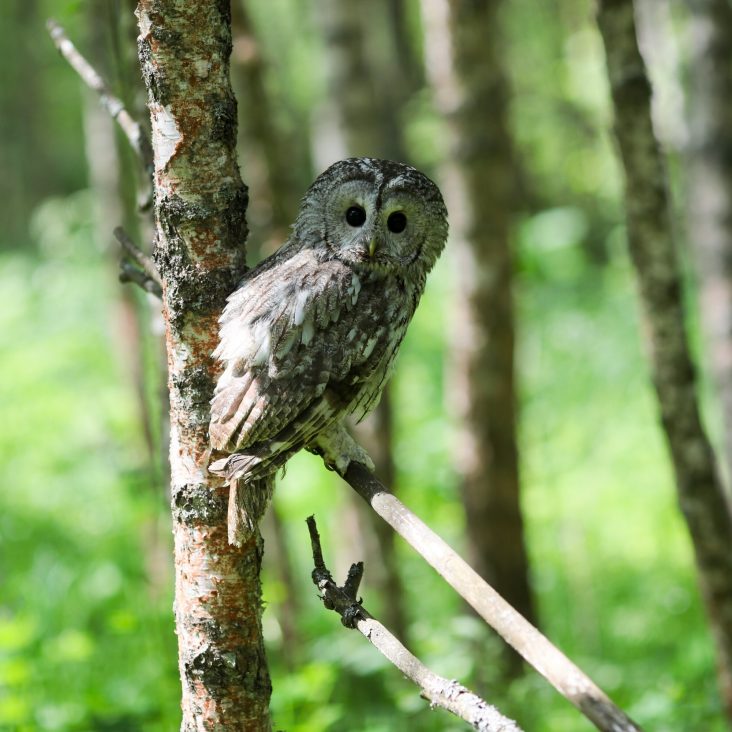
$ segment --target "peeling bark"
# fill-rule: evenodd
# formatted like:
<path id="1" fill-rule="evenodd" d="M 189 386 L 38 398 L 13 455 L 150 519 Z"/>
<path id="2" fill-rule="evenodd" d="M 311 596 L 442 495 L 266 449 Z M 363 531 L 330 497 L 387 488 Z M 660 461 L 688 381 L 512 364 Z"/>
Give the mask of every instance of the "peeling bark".
<path id="1" fill-rule="evenodd" d="M 156 263 L 164 282 L 163 302 L 168 359 L 171 427 L 171 485 L 176 578 L 175 607 L 183 697 L 182 730 L 221 729 L 270 730 L 268 704 L 271 689 L 262 641 L 260 571 L 262 547 L 258 534 L 240 549 L 228 544 L 226 526 L 228 487 L 207 473 L 209 404 L 217 372 L 211 355 L 218 338 L 217 320 L 226 299 L 245 270 L 245 254 L 247 193 L 236 163 L 236 103 L 229 83 L 229 58 L 231 50 L 230 14 L 228 1 L 190 3 L 183 0 L 141 0 L 137 10 L 140 32 L 138 47 L 143 77 L 148 88 L 155 164 Z"/>
<path id="2" fill-rule="evenodd" d="M 625 199 L 629 250 L 637 274 L 641 301 L 649 335 L 651 369 L 663 427 L 673 464 L 679 502 L 692 539 L 702 594 L 717 646 L 720 684 L 725 705 L 732 717 L 732 519 L 724 495 L 714 455 L 702 423 L 696 392 L 696 377 L 685 330 L 681 275 L 673 243 L 669 198 L 663 159 L 653 131 L 650 108 L 651 90 L 643 60 L 638 49 L 632 0 L 599 0 L 598 22 L 604 43 L 615 114 L 615 131 L 625 173 Z"/>
<path id="3" fill-rule="evenodd" d="M 508 90 L 498 47 L 498 11 L 501 4 L 495 0 L 452 2 L 427 0 L 422 4 L 426 28 L 427 67 L 439 109 L 450 125 L 450 161 L 444 172 L 444 187 L 451 217 L 451 246 L 459 280 L 451 331 L 453 357 L 450 378 L 450 403 L 459 421 L 454 466 L 460 476 L 473 566 L 524 616 L 535 623 L 520 502 L 520 489 L 516 426 L 517 419 L 514 358 L 513 268 L 510 238 L 511 215 L 516 206 L 518 183 L 507 120 Z"/>

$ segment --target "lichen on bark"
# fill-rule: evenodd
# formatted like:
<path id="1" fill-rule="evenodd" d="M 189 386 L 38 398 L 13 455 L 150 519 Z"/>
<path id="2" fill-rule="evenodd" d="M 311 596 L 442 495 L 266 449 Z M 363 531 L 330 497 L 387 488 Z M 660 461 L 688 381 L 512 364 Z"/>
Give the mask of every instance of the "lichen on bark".
<path id="1" fill-rule="evenodd" d="M 260 571 L 262 547 L 259 535 L 239 549 L 228 543 L 226 524 L 228 488 L 207 472 L 209 403 L 218 370 L 211 356 L 218 337 L 218 317 L 227 297 L 245 271 L 245 257 L 247 192 L 239 173 L 236 156 L 236 103 L 229 83 L 229 57 L 231 50 L 230 10 L 228 0 L 191 3 L 184 0 L 140 0 L 137 11 L 140 33 L 138 45 L 141 68 L 148 89 L 154 153 L 156 240 L 154 257 L 162 277 L 169 375 L 171 435 L 171 490 L 176 576 L 175 608 L 182 687 L 182 729 L 270 729 L 268 706 L 271 689 L 262 639 Z"/>

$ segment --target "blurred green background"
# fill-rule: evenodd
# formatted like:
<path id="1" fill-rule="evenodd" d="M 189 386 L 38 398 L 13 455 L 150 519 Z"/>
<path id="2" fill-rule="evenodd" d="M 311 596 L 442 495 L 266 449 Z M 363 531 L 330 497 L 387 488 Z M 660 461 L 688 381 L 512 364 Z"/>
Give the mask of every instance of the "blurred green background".
<path id="1" fill-rule="evenodd" d="M 154 322 L 155 304 L 118 282 L 111 230 L 119 221 L 100 221 L 88 163 L 89 108 L 97 104 L 52 46 L 43 24 L 50 13 L 63 23 L 82 51 L 90 54 L 96 10 L 89 1 L 7 0 L 0 7 L 0 295 L 0 730 L 161 731 L 179 727 L 179 686 L 172 609 L 172 555 L 169 524 L 157 438 L 145 439 L 137 393 L 141 383 L 151 405 L 156 402 L 159 349 L 154 327 L 138 335 L 143 377 L 130 365 L 129 311 Z M 618 172 L 608 131 L 609 116 L 603 57 L 589 2 L 517 0 L 504 5 L 505 51 L 513 85 L 512 124 L 524 170 L 540 197 L 516 226 L 523 508 L 527 529 L 533 582 L 544 632 L 649 731 L 723 730 L 715 681 L 713 649 L 698 595 L 690 546 L 679 512 L 643 356 L 633 277 L 625 251 Z M 289 595 L 270 551 L 264 557 L 264 626 L 274 685 L 272 705 L 275 727 L 293 732 L 328 730 L 457 730 L 465 727 L 442 711 L 431 711 L 413 688 L 356 633 L 345 632 L 335 614 L 324 611 L 312 586 L 306 515 L 316 513 L 327 559 L 341 574 L 348 562 L 365 559 L 364 605 L 377 616 L 386 599 L 369 591 L 369 567 L 379 556 L 352 556 L 339 529 L 353 499 L 313 455 L 295 457 L 277 491 L 276 507 L 286 534 L 297 588 L 296 646 L 284 642 L 281 610 Z M 447 247 L 403 345 L 394 382 L 398 484 L 402 500 L 458 549 L 464 549 L 462 511 L 450 459 L 453 432 L 444 403 L 445 336 L 455 278 Z M 438 673 L 476 688 L 528 730 L 578 732 L 592 727 L 532 671 L 505 689 L 494 670 L 498 642 L 405 544 L 396 546 L 406 589 L 411 649 Z M 271 64 L 270 84 L 289 99 L 297 121 L 322 102 L 318 44 L 307 13 L 293 0 L 250 3 Z M 439 148 L 439 125 L 425 93 L 411 100 L 404 124 L 413 160 L 432 172 Z M 109 2 L 106 11 L 132 19 L 129 3 Z M 711 405 L 707 420 L 717 442 L 720 418 Z M 111 83 L 121 77 L 111 66 Z"/>

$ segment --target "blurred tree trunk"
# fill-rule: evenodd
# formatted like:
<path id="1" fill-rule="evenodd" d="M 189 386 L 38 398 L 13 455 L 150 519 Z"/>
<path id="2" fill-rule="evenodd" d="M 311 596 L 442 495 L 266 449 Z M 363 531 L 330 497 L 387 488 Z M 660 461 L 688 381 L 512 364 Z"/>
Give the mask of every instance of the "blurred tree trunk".
<path id="1" fill-rule="evenodd" d="M 512 212 L 517 208 L 518 186 L 507 119 L 508 90 L 497 41 L 499 35 L 497 14 L 501 4 L 495 0 L 425 0 L 422 5 L 426 29 L 426 61 L 438 106 L 449 124 L 450 146 L 444 180 L 453 236 L 451 240 L 452 259 L 457 263 L 456 303 L 451 322 L 452 349 L 451 404 L 460 420 L 454 465 L 461 479 L 471 557 L 475 567 L 522 615 L 536 624 L 522 521 L 516 426 L 517 417 L 514 358 L 513 267 L 510 239 Z M 511 672 L 520 669 L 520 659 L 512 653 Z"/>
<path id="2" fill-rule="evenodd" d="M 259 254 L 267 257 L 289 237 L 289 228 L 297 215 L 302 187 L 297 175 L 299 166 L 293 162 L 304 157 L 282 129 L 284 99 L 274 97 L 267 85 L 267 66 L 259 39 L 245 0 L 234 0 L 232 7 L 233 40 L 232 75 L 238 98 L 243 101 L 240 117 L 239 136 L 240 155 L 247 161 L 249 186 L 258 192 L 250 207 L 248 216 L 252 239 L 258 238 L 260 252 L 253 252 L 250 245 L 249 259 L 253 263 Z"/>
<path id="3" fill-rule="evenodd" d="M 418 50 L 412 42 L 410 34 L 407 3 L 402 0 L 386 0 L 387 7 L 386 18 L 387 25 L 393 46 L 393 52 L 390 57 L 387 69 L 396 70 L 402 82 L 397 87 L 392 89 L 392 96 L 408 91 L 413 92 L 425 85 L 424 66 Z M 391 85 L 384 85 L 386 89 L 391 89 Z M 406 99 L 405 95 L 402 100 Z"/>
<path id="4" fill-rule="evenodd" d="M 128 145 L 127 140 L 118 141 L 116 125 L 104 108 L 100 105 L 96 94 L 87 91 L 84 110 L 85 140 L 90 183 L 95 193 L 94 198 L 97 241 L 106 248 L 111 278 L 117 280 L 119 268 L 119 251 L 111 236 L 111 230 L 120 223 L 138 241 L 139 230 L 135 208 L 136 192 L 135 172 L 128 160 L 123 162 L 123 144 Z M 143 350 L 145 325 L 140 322 L 142 314 L 136 306 L 136 294 L 131 287 L 120 287 L 117 307 L 118 327 L 114 330 L 121 335 L 119 358 L 123 360 L 131 379 L 137 397 L 141 424 L 151 464 L 151 475 L 155 472 L 153 465 L 157 460 L 153 425 L 147 398 Z M 117 72 L 123 60 L 114 57 L 118 45 L 111 41 L 120 31 L 121 16 L 103 0 L 93 0 L 87 7 L 88 44 L 91 63 L 121 99 L 125 96 L 115 83 L 112 68 L 117 66 Z"/>
<path id="5" fill-rule="evenodd" d="M 325 0 L 318 6 L 317 19 L 323 34 L 328 98 L 323 115 L 317 122 L 315 146 L 320 168 L 347 156 L 367 156 L 404 160 L 405 156 L 398 113 L 407 96 L 407 83 L 393 51 L 399 44 L 397 30 L 391 28 L 388 2 L 380 0 L 371 4 L 369 13 L 363 13 L 363 4 L 356 0 Z M 367 519 L 378 544 L 379 561 L 371 563 L 375 582 L 386 601 L 381 614 L 386 625 L 404 642 L 407 638 L 407 625 L 403 604 L 403 588 L 395 555 L 394 532 L 377 516 L 366 510 Z M 375 411 L 354 429 L 358 440 L 367 450 L 374 461 L 377 474 L 392 490 L 396 490 L 396 474 L 392 451 L 393 432 L 390 389 L 388 384 Z M 388 78 L 375 67 L 375 55 L 369 43 L 379 45 L 383 67 L 393 69 Z M 354 497 L 357 509 L 364 516 L 361 500 Z M 383 57 L 389 56 L 393 62 L 390 67 Z"/>
<path id="6" fill-rule="evenodd" d="M 275 105 L 266 84 L 266 63 L 245 0 L 233 0 L 232 7 L 233 49 L 232 54 L 232 79 L 240 105 L 238 145 L 240 158 L 244 159 L 249 186 L 258 193 L 249 208 L 250 239 L 257 237 L 262 255 L 269 255 L 288 238 L 290 225 L 295 219 L 299 204 L 292 161 L 291 146 L 286 144 L 275 113 Z M 264 520 L 262 530 L 272 551 L 267 553 L 279 581 L 286 590 L 283 600 L 275 606 L 282 634 L 282 660 L 286 667 L 294 668 L 301 643 L 297 627 L 300 604 L 286 531 L 278 509 L 276 497 Z M 249 258 L 253 263 L 256 259 L 249 247 Z"/>
<path id="7" fill-rule="evenodd" d="M 728 715 L 732 720 L 732 520 L 719 476 L 714 454 L 702 424 L 696 392 L 695 371 L 687 341 L 682 297 L 683 287 L 672 236 L 670 207 L 664 163 L 653 129 L 650 110 L 651 88 L 637 43 L 632 0 L 599 0 L 598 21 L 605 48 L 615 116 L 615 131 L 625 174 L 625 201 L 629 248 L 640 286 L 640 295 L 650 339 L 651 368 L 663 427 L 673 464 L 679 502 L 692 539 L 702 593 L 717 647 L 720 686 Z"/>
<path id="8" fill-rule="evenodd" d="M 94 191 L 96 241 L 106 250 L 110 281 L 117 283 L 120 259 L 119 246 L 112 238 L 112 229 L 121 223 L 137 242 L 143 229 L 151 230 L 151 215 L 146 214 L 147 226 L 141 226 L 137 206 L 138 183 L 142 177 L 142 165 L 95 94 L 85 89 L 84 120 L 85 143 L 90 185 Z M 133 288 L 117 285 L 114 331 L 117 335 L 117 358 L 124 366 L 136 396 L 141 430 L 148 455 L 149 488 L 155 496 L 162 497 L 166 490 L 167 472 L 161 449 L 161 439 L 165 432 L 159 420 L 167 420 L 167 410 L 150 402 L 157 399 L 160 384 L 164 383 L 165 363 L 160 357 L 163 347 L 161 336 L 151 332 L 152 321 L 156 316 Z M 128 2 L 130 13 L 120 13 L 118 8 L 102 0 L 94 0 L 87 6 L 88 50 L 92 64 L 101 74 L 115 94 L 124 100 L 129 100 L 133 79 L 142 87 L 134 46 L 132 4 Z M 144 546 L 151 594 L 168 587 L 170 570 L 167 521 L 163 527 L 162 500 L 140 529 Z"/>
<path id="9" fill-rule="evenodd" d="M 143 351 L 140 365 L 141 371 L 139 382 L 142 387 L 141 397 L 146 403 L 144 418 L 147 424 L 152 478 L 162 495 L 169 499 L 170 472 L 168 455 L 170 442 L 169 397 L 167 386 L 167 357 L 164 337 L 165 325 L 162 313 L 153 295 L 146 295 L 145 299 L 137 298 L 137 311 L 142 338 Z M 121 195 L 124 205 L 123 226 L 142 247 L 146 253 L 153 248 L 155 224 L 151 192 L 152 180 L 136 154 L 131 149 L 127 139 L 117 129 L 117 145 L 121 171 Z M 119 18 L 118 32 L 113 38 L 114 55 L 121 98 L 136 120 L 144 120 L 146 115 L 146 90 L 141 76 L 136 46 L 137 30 L 134 13 L 138 0 L 124 0 L 124 13 L 113 7 L 111 12 Z"/>
<path id="10" fill-rule="evenodd" d="M 262 545 L 258 532 L 239 549 L 227 542 L 228 486 L 207 472 L 209 404 L 217 373 L 211 354 L 218 340 L 218 317 L 228 296 L 245 270 L 245 255 L 247 190 L 241 180 L 236 159 L 236 103 L 229 81 L 229 57 L 231 50 L 230 4 L 181 0 L 140 0 L 137 10 L 140 33 L 138 44 L 140 63 L 148 90 L 155 164 L 156 263 L 162 275 L 170 390 L 172 503 L 176 580 L 175 609 L 182 687 L 182 730 L 222 729 L 270 730 L 268 706 L 271 688 L 262 638 L 260 573 Z"/>
<path id="11" fill-rule="evenodd" d="M 690 143 L 687 157 L 688 175 L 688 237 L 695 253 L 699 275 L 702 320 L 706 335 L 711 367 L 722 409 L 725 431 L 725 451 L 728 474 L 732 477 L 732 7 L 727 0 L 696 0 L 690 4 L 691 78 L 688 107 L 689 111 Z"/>
<path id="12" fill-rule="evenodd" d="M 44 154 L 49 136 L 47 131 L 39 122 L 38 107 L 45 99 L 37 63 L 28 63 L 28 49 L 33 47 L 37 30 L 41 23 L 37 0 L 15 0 L 15 2 L 5 2 L 0 9 L 0 21 L 4 27 L 2 38 L 5 53 L 3 57 L 3 77 L 0 89 L 0 168 L 8 173 L 0 177 L 0 198 L 6 203 L 3 207 L 3 238 L 20 249 L 29 245 L 28 220 L 35 206 L 53 190 L 54 167 L 48 165 L 48 159 Z"/>

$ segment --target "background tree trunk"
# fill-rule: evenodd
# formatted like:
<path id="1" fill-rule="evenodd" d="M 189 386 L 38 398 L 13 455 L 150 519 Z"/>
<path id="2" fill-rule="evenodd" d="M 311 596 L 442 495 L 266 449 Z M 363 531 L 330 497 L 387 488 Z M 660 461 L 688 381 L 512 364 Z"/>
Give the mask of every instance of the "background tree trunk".
<path id="1" fill-rule="evenodd" d="M 649 331 L 651 368 L 664 431 L 673 463 L 678 497 L 693 543 L 701 588 L 718 650 L 719 679 L 724 703 L 732 720 L 732 519 L 724 495 L 714 455 L 702 423 L 696 393 L 696 379 L 685 330 L 681 276 L 673 243 L 670 209 L 664 163 L 653 131 L 650 106 L 651 90 L 637 42 L 632 0 L 599 0 L 598 21 L 605 48 L 615 116 L 615 130 L 625 174 L 625 201 L 629 248 L 639 282 L 641 302 Z"/>
<path id="2" fill-rule="evenodd" d="M 138 6 L 140 63 L 148 90 L 155 163 L 156 262 L 163 278 L 170 393 L 172 501 L 176 580 L 175 609 L 179 651 L 179 667 L 183 688 L 183 730 L 218 729 L 269 730 L 268 704 L 271 690 L 262 637 L 260 572 L 262 545 L 258 533 L 240 549 L 228 544 L 226 524 L 228 488 L 207 472 L 209 404 L 217 372 L 211 356 L 218 339 L 217 320 L 226 299 L 245 270 L 245 254 L 247 193 L 236 163 L 236 103 L 228 80 L 231 37 L 229 3 L 190 3 L 183 0 L 141 0 Z"/>
<path id="3" fill-rule="evenodd" d="M 732 477 L 732 8 L 727 0 L 696 0 L 690 4 L 692 11 L 690 22 L 691 78 L 688 107 L 689 111 L 690 141 L 687 157 L 688 174 L 687 231 L 696 258 L 699 276 L 702 322 L 705 330 L 711 369 L 721 404 L 725 434 L 724 444 L 728 474 Z"/>
<path id="4" fill-rule="evenodd" d="M 0 86 L 0 106 L 3 110 L 0 121 L 0 167 L 7 171 L 14 171 L 12 175 L 0 176 L 0 197 L 9 203 L 3 213 L 3 227 L 8 235 L 8 241 L 15 242 L 22 246 L 30 246 L 26 223 L 35 206 L 53 190 L 58 172 L 45 164 L 49 136 L 39 121 L 34 107 L 42 96 L 42 76 L 37 65 L 27 63 L 28 50 L 37 42 L 31 33 L 42 24 L 37 0 L 28 0 L 24 2 L 6 3 L 2 22 L 14 25 L 14 32 L 6 37 L 6 55 L 3 61 L 3 82 Z"/>
<path id="5" fill-rule="evenodd" d="M 351 156 L 369 156 L 405 161 L 405 155 L 399 120 L 399 113 L 407 93 L 402 72 L 389 41 L 387 32 L 397 33 L 388 26 L 388 7 L 383 0 L 373 3 L 369 15 L 362 13 L 363 4 L 355 0 L 330 0 L 319 6 L 317 19 L 323 35 L 328 101 L 314 134 L 318 168 L 323 168 L 340 159 Z M 387 598 L 380 614 L 385 624 L 403 642 L 407 641 L 407 625 L 403 604 L 404 595 L 395 552 L 393 531 L 371 512 L 364 512 L 361 502 L 355 499 L 358 513 L 368 521 L 365 542 L 369 541 L 369 533 L 376 538 L 378 561 L 369 563 L 380 596 Z M 392 449 L 393 424 L 390 388 L 387 383 L 377 408 L 362 423 L 354 427 L 357 439 L 371 455 L 378 475 L 392 490 L 396 490 L 396 473 Z M 369 44 L 376 44 L 383 55 L 392 56 L 394 73 L 386 85 L 386 77 L 374 70 L 375 54 Z M 348 522 L 363 536 L 362 520 Z M 376 552 L 366 550 L 367 556 Z"/>
<path id="6" fill-rule="evenodd" d="M 308 165 L 302 163 L 303 156 L 300 148 L 283 129 L 282 119 L 285 100 L 279 96 L 275 97 L 268 83 L 268 63 L 246 0 L 234 0 L 232 7 L 232 18 L 234 37 L 232 76 L 243 111 L 240 115 L 239 142 L 240 158 L 246 160 L 249 184 L 258 193 L 250 208 L 248 216 L 252 238 L 258 239 L 256 252 L 249 247 L 249 258 L 252 262 L 275 251 L 289 236 L 289 228 L 297 214 L 301 193 L 311 181 L 312 175 L 301 176 L 303 167 L 308 174 Z"/>
<path id="7" fill-rule="evenodd" d="M 448 122 L 450 147 L 443 181 L 451 220 L 451 251 L 458 282 L 452 324 L 452 351 L 450 403 L 459 421 L 454 467 L 460 476 L 472 562 L 478 572 L 528 620 L 537 623 L 530 586 L 521 507 L 516 425 L 517 417 L 514 360 L 513 268 L 510 238 L 512 215 L 517 206 L 518 185 L 507 121 L 508 93 L 498 45 L 498 11 L 501 3 L 491 0 L 448 2 L 444 0 L 427 0 L 422 4 L 425 23 L 427 67 L 439 109 Z M 520 668 L 518 657 L 512 654 L 513 670 Z"/>
<path id="8" fill-rule="evenodd" d="M 256 200 L 250 205 L 248 213 L 250 240 L 255 239 L 258 246 L 255 253 L 248 244 L 248 255 L 251 263 L 272 253 L 288 238 L 289 227 L 296 217 L 299 199 L 297 181 L 293 164 L 292 144 L 281 129 L 276 111 L 279 100 L 273 97 L 267 82 L 267 59 L 245 0 L 234 0 L 232 7 L 233 50 L 232 57 L 232 79 L 240 107 L 238 143 L 239 159 L 243 160 L 250 186 L 257 191 Z M 288 537 L 275 497 L 261 528 L 268 547 L 266 566 L 272 566 L 285 592 L 280 602 L 270 603 L 268 607 L 276 613 L 282 634 L 280 649 L 283 663 L 289 670 L 297 667 L 301 642 L 297 621 L 301 611 L 300 594 L 297 588 Z"/>
<path id="9" fill-rule="evenodd" d="M 120 223 L 135 241 L 143 242 L 147 251 L 151 239 L 152 211 L 146 211 L 141 217 L 138 208 L 138 184 L 142 182 L 143 167 L 109 113 L 100 104 L 96 94 L 86 89 L 84 108 L 84 137 L 90 185 L 94 191 L 95 223 L 95 240 L 105 246 L 109 282 L 117 282 L 120 270 L 120 247 L 111 235 L 111 229 Z M 148 458 L 146 469 L 149 491 L 159 500 L 168 493 L 167 442 L 164 451 L 161 443 L 167 433 L 167 398 L 160 404 L 160 388 L 165 382 L 165 362 L 160 328 L 156 328 L 160 315 L 156 304 L 150 306 L 133 287 L 115 287 L 116 298 L 113 327 L 117 349 L 116 358 L 123 363 L 137 400 L 140 427 Z M 102 0 L 93 0 L 87 7 L 88 47 L 90 61 L 129 110 L 134 109 L 130 101 L 136 91 L 143 92 L 135 48 L 136 24 L 132 12 L 134 5 L 128 2 L 128 14 Z M 144 542 L 150 593 L 156 595 L 168 587 L 171 579 L 169 561 L 168 522 L 164 518 L 164 500 L 154 502 L 159 509 L 151 513 L 139 528 Z M 148 191 L 150 182 L 146 179 L 142 184 Z"/>

